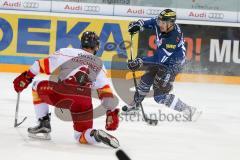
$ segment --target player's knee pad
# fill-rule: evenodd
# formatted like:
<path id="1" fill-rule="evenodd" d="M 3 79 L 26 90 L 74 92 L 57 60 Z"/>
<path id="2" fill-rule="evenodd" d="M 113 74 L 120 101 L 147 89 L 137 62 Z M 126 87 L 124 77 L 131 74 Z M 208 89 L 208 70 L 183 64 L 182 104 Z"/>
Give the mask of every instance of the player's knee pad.
<path id="1" fill-rule="evenodd" d="M 169 93 L 172 89 L 173 85 L 172 87 L 172 82 L 174 81 L 175 77 L 176 76 L 165 68 L 160 68 L 156 75 L 154 79 L 153 85 L 153 89 L 155 90 L 159 90 L 164 94 L 165 94 Z"/>

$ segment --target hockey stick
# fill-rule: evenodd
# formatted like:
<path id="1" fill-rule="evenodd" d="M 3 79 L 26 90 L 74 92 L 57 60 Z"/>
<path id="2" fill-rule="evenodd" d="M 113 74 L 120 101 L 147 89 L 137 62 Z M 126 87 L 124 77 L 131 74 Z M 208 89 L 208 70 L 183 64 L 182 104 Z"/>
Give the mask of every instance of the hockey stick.
<path id="1" fill-rule="evenodd" d="M 143 116 L 143 117 L 145 121 L 146 122 L 151 125 L 157 125 L 158 121 L 158 120 L 148 118 L 145 114 L 143 107 L 141 102 L 139 102 L 139 104 L 141 108 Z M 138 96 L 139 96 L 139 93 L 137 87 L 137 83 L 136 78 L 135 71 L 132 71 L 133 78 L 134 82 L 135 89 Z M 133 34 L 131 34 L 131 42 L 130 55 L 130 59 L 132 62 L 133 58 Z"/>
<path id="2" fill-rule="evenodd" d="M 117 153 L 115 153 L 118 159 L 119 160 L 131 160 L 127 154 L 121 149 L 120 149 L 115 152 Z"/>
<path id="3" fill-rule="evenodd" d="M 20 123 L 16 122 L 18 121 L 18 112 L 19 108 L 20 96 L 20 91 L 17 95 L 17 101 L 16 105 L 15 118 L 14 127 L 17 127 L 23 123 L 27 118 L 28 117 L 24 117 L 24 118 Z"/>

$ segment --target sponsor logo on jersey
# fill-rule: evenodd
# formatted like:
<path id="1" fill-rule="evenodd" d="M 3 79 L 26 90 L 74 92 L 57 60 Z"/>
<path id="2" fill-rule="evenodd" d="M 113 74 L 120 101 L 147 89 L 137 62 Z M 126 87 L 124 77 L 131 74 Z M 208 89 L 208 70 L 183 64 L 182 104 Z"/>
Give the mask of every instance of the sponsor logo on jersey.
<path id="1" fill-rule="evenodd" d="M 175 49 L 176 47 L 176 45 L 170 44 L 166 44 L 166 48 L 169 49 Z"/>

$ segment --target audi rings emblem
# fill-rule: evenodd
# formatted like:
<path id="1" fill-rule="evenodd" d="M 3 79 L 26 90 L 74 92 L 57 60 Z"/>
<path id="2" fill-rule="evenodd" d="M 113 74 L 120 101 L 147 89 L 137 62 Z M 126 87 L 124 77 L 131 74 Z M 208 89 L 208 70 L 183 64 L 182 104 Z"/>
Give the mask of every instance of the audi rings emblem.
<path id="1" fill-rule="evenodd" d="M 146 14 L 149 15 L 158 15 L 161 11 L 162 10 L 156 9 L 147 9 Z"/>
<path id="2" fill-rule="evenodd" d="M 211 19 L 223 19 L 224 17 L 224 13 L 208 13 L 208 18 Z"/>
<path id="3" fill-rule="evenodd" d="M 98 6 L 84 6 L 84 11 L 91 12 L 100 12 L 100 7 Z"/>
<path id="4" fill-rule="evenodd" d="M 25 1 L 27 2 L 23 2 L 23 7 L 26 8 L 39 8 L 39 3 L 37 2 L 33 2 Z"/>

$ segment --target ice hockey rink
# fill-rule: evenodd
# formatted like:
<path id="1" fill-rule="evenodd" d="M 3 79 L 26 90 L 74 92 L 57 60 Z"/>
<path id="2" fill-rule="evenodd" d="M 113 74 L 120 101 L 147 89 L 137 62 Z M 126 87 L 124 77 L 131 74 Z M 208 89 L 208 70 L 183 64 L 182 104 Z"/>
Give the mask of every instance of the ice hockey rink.
<path id="1" fill-rule="evenodd" d="M 159 122 L 157 126 L 150 126 L 142 121 L 138 121 L 130 122 L 125 119 L 121 121 L 120 125 L 117 131 L 111 132 L 120 142 L 121 147 L 129 156 L 133 160 L 234 160 L 240 160 L 240 107 L 239 105 L 240 85 L 233 85 L 194 83 L 188 83 L 178 82 L 174 84 L 174 93 L 178 95 L 181 99 L 196 107 L 203 112 L 195 122 L 171 122 L 165 121 Z M 17 74 L 13 73 L 0 73 L 0 132 L 0 151 L 1 159 L 36 160 L 50 159 L 61 160 L 117 160 L 115 154 L 116 150 L 108 147 L 102 144 L 96 145 L 81 145 L 74 141 L 73 134 L 72 123 L 59 120 L 53 113 L 52 116 L 52 140 L 48 141 L 44 141 L 31 139 L 27 136 L 27 128 L 35 124 L 35 119 L 30 87 L 24 91 L 21 95 L 19 114 L 20 119 L 27 115 L 27 119 L 22 125 L 17 128 L 13 128 L 16 102 L 17 96 L 13 89 L 12 82 Z M 153 99 L 148 98 L 144 100 L 143 104 L 146 111 L 157 112 L 160 108 L 162 112 L 170 113 L 169 110 L 155 103 Z M 105 116 L 94 120 L 94 127 L 104 129 L 105 123 Z"/>

